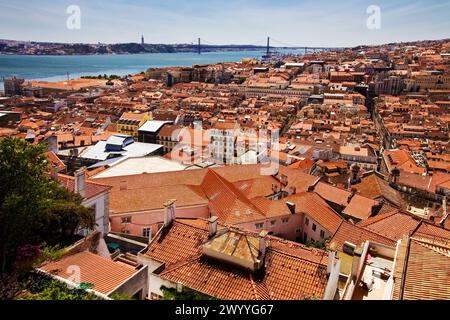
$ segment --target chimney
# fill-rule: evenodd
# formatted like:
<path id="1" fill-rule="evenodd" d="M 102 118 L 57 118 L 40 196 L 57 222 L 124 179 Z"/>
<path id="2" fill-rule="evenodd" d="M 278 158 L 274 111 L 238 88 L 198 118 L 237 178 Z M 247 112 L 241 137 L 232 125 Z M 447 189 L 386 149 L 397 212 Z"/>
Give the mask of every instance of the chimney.
<path id="1" fill-rule="evenodd" d="M 54 181 L 58 181 L 58 166 L 55 164 L 54 163 L 51 167 L 51 179 Z"/>
<path id="2" fill-rule="evenodd" d="M 170 200 L 164 204 L 165 210 L 164 223 L 164 227 L 166 227 L 170 226 L 175 218 L 176 208 L 176 200 Z"/>
<path id="3" fill-rule="evenodd" d="M 86 175 L 85 168 L 81 168 L 75 172 L 75 178 L 74 193 L 76 193 L 85 198 Z"/>
<path id="4" fill-rule="evenodd" d="M 292 202 L 286 202 L 287 205 L 290 211 L 293 215 L 297 212 L 295 212 L 296 210 L 296 204 Z"/>
<path id="5" fill-rule="evenodd" d="M 356 280 L 356 279 L 358 276 L 358 272 L 361 261 L 362 251 L 364 249 L 357 247 L 354 252 L 351 270 L 351 273 L 352 279 Z"/>
<path id="6" fill-rule="evenodd" d="M 353 188 L 352 187 L 351 193 L 347 200 L 347 203 L 350 203 L 352 199 L 357 193 L 357 189 Z"/>
<path id="7" fill-rule="evenodd" d="M 443 199 L 443 215 L 446 216 L 447 216 L 448 213 L 447 204 L 446 196 L 444 196 Z"/>
<path id="8" fill-rule="evenodd" d="M 330 251 L 328 257 L 327 269 L 327 273 L 328 275 L 331 274 L 334 264 L 335 257 L 336 253 L 334 251 Z"/>
<path id="9" fill-rule="evenodd" d="M 209 220 L 208 218 L 209 226 L 209 236 L 210 238 L 215 236 L 217 232 L 218 218 L 217 216 L 212 216 Z"/>
<path id="10" fill-rule="evenodd" d="M 267 247 L 267 238 L 268 232 L 266 231 L 261 231 L 261 232 L 259 235 L 259 247 L 260 255 L 259 260 L 263 263 L 266 253 Z"/>

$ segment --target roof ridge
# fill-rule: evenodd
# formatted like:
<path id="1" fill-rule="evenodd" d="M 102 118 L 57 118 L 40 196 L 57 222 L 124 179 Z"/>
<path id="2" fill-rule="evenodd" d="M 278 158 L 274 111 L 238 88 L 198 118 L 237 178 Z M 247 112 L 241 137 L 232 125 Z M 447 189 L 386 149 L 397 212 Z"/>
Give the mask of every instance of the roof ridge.
<path id="1" fill-rule="evenodd" d="M 265 292 L 269 298 L 269 299 L 273 300 L 272 295 L 268 288 L 267 289 L 266 281 L 265 279 L 259 283 L 258 282 L 258 286 L 255 282 L 253 273 L 250 273 L 250 279 L 252 287 L 253 290 L 255 294 L 255 298 L 258 300 L 264 300 L 264 297 L 260 297 L 258 294 L 257 290 L 257 286 L 261 287 Z"/>
<path id="2" fill-rule="evenodd" d="M 237 187 L 222 176 L 214 170 L 212 169 L 208 169 L 208 172 L 212 172 L 215 177 L 218 178 L 221 183 L 231 192 L 236 196 L 236 200 L 239 200 L 246 204 L 250 206 L 263 216 L 265 217 L 267 215 L 259 209 L 256 205 L 252 203 L 252 201 L 245 196 Z M 206 174 L 205 177 L 206 179 Z"/>
<path id="3" fill-rule="evenodd" d="M 378 236 L 382 238 L 391 242 L 395 242 L 396 240 L 391 239 L 383 235 L 368 229 L 367 229 L 364 227 L 353 224 L 350 223 L 350 222 L 343 220 L 343 223 L 346 223 L 359 229 L 364 231 Z"/>
<path id="4" fill-rule="evenodd" d="M 199 252 L 198 253 L 186 258 L 185 260 L 181 260 L 171 265 L 160 274 L 161 276 L 165 275 L 170 272 L 172 272 L 185 266 L 201 258 L 202 254 L 203 253 Z"/>
<path id="5" fill-rule="evenodd" d="M 254 282 L 253 276 L 251 272 L 249 274 L 249 278 L 251 285 L 253 293 L 253 297 L 254 296 L 257 301 L 259 297 L 259 296 L 256 290 L 256 284 Z"/>
<path id="6" fill-rule="evenodd" d="M 196 226 L 180 221 L 180 219 L 176 219 L 175 218 L 174 223 L 181 224 L 184 226 L 190 227 L 193 228 L 204 231 L 208 231 L 205 229 L 201 228 L 197 226 Z M 198 219 L 197 220 L 201 220 L 206 222 L 207 220 L 208 219 L 196 218 Z M 189 220 L 187 219 L 182 219 L 185 220 Z M 192 220 L 196 220 L 196 219 L 192 219 Z"/>
<path id="7" fill-rule="evenodd" d="M 85 179 L 86 183 L 92 184 L 105 187 L 112 188 L 112 186 L 102 183 L 92 181 L 92 179 L 88 178 Z M 59 177 L 73 181 L 75 180 L 75 177 L 65 174 L 63 174 L 59 173 L 58 176 Z"/>
<path id="8" fill-rule="evenodd" d="M 442 243 L 437 243 L 427 239 L 419 239 L 412 237 L 411 240 L 413 240 L 419 244 L 420 245 L 428 249 L 433 251 L 438 254 L 442 255 L 448 258 L 450 258 L 450 247 L 448 244 L 447 246 Z M 435 247 L 443 249 L 448 251 L 448 253 L 447 254 L 440 251 L 441 250 L 436 250 L 436 248 Z"/>
<path id="9" fill-rule="evenodd" d="M 277 253 L 293 258 L 308 262 L 312 264 L 321 265 L 325 265 L 319 262 L 313 261 L 304 257 L 301 257 L 285 251 L 282 251 L 279 249 L 272 247 L 269 246 L 269 250 L 274 252 Z M 323 252 L 322 256 L 321 254 L 320 257 L 322 260 L 327 252 L 328 251 L 322 250 Z M 304 247 L 301 249 L 310 249 Z M 311 250 L 311 253 L 315 251 L 316 250 Z"/>
<path id="10" fill-rule="evenodd" d="M 375 216 L 365 221 L 364 221 L 357 225 L 361 227 L 366 227 L 374 224 L 381 221 L 386 219 L 398 213 L 399 212 L 388 212 L 388 213 Z"/>
<path id="11" fill-rule="evenodd" d="M 328 203 L 327 200 L 318 193 L 315 191 L 310 191 L 312 192 L 306 191 L 302 192 L 297 194 L 301 195 L 304 194 L 317 198 L 312 200 L 317 204 L 322 205 L 323 205 L 328 209 L 330 210 L 338 217 L 342 220 L 344 220 L 341 215 L 334 210 Z M 324 202 L 323 203 L 319 203 L 315 200 L 319 199 Z M 341 188 L 340 190 L 342 190 Z"/>

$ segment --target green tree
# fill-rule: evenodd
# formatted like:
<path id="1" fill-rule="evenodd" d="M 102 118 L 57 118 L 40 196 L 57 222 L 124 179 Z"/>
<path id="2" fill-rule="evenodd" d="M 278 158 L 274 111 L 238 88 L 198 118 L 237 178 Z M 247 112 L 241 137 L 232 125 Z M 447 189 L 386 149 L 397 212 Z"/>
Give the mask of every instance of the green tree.
<path id="1" fill-rule="evenodd" d="M 329 237 L 322 242 L 320 241 L 316 241 L 310 240 L 305 243 L 305 246 L 308 247 L 319 249 L 326 250 L 326 246 L 329 240 Z"/>
<path id="2" fill-rule="evenodd" d="M 44 222 L 42 227 L 39 231 L 40 238 L 49 244 L 54 246 L 60 244 L 65 245 L 71 242 L 76 231 L 80 229 L 94 229 L 95 225 L 94 216 L 92 209 L 87 208 L 82 205 L 83 200 L 81 196 L 70 192 L 66 189 L 52 185 L 53 190 L 52 194 L 53 198 L 51 199 L 50 204 L 42 218 Z"/>
<path id="3" fill-rule="evenodd" d="M 32 271 L 21 283 L 21 291 L 15 298 L 18 300 L 102 300 L 97 296 L 88 292 L 84 289 L 80 288 L 70 288 L 62 282 L 52 279 L 45 275 L 38 274 Z"/>
<path id="4" fill-rule="evenodd" d="M 27 261 L 40 253 L 38 246 L 45 242 L 52 246 L 62 243 L 72 237 L 77 228 L 93 228 L 95 222 L 90 210 L 81 205 L 82 200 L 78 195 L 72 194 L 45 175 L 49 168 L 49 162 L 45 153 L 46 145 L 33 145 L 23 140 L 14 138 L 6 138 L 0 141 L 0 278 L 8 277 L 8 273 L 16 272 L 13 267 L 19 265 L 18 261 L 23 260 Z"/>
<path id="5" fill-rule="evenodd" d="M 30 145 L 26 141 L 12 138 L 7 138 L 0 141 L 0 260 L 1 274 L 5 273 L 11 265 L 15 257 L 16 249 L 22 245 L 29 243 L 37 243 L 40 239 L 35 231 L 41 228 L 41 215 L 49 208 L 52 189 L 48 178 L 43 175 L 48 168 L 48 162 L 44 152 L 46 147 L 39 145 Z"/>
<path id="6" fill-rule="evenodd" d="M 162 286 L 161 289 L 163 293 L 163 299 L 166 300 L 178 300 L 189 301 L 200 300 L 204 301 L 209 300 L 218 300 L 214 298 L 197 291 L 187 288 L 183 288 L 182 292 L 179 292 L 175 289 Z"/>
<path id="7" fill-rule="evenodd" d="M 126 294 L 120 293 L 114 293 L 109 296 L 109 297 L 114 300 L 122 300 L 129 301 L 134 300 L 136 299 L 132 299 L 134 298 Z"/>

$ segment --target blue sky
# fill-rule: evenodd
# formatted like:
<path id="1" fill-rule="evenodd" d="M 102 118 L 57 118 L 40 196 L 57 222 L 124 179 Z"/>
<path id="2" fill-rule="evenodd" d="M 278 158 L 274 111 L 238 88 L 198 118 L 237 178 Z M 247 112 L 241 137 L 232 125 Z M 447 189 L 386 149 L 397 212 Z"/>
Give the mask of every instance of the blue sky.
<path id="1" fill-rule="evenodd" d="M 152 0 L 16 0 L 12 1 L 0 0 L 0 38 L 24 40 L 97 43 L 138 42 L 143 33 L 147 43 L 190 43 L 199 37 L 213 44 L 264 44 L 264 38 L 270 36 L 283 43 L 289 44 L 315 46 L 352 46 L 362 44 L 377 44 L 398 41 L 450 38 L 450 0 L 333 0 Z M 367 15 L 366 10 L 369 5 L 378 5 L 381 9 L 381 30 L 369 30 L 366 26 Z M 65 27 L 68 16 L 66 10 L 69 5 L 78 5 L 81 10 L 81 30 L 70 30 Z"/>

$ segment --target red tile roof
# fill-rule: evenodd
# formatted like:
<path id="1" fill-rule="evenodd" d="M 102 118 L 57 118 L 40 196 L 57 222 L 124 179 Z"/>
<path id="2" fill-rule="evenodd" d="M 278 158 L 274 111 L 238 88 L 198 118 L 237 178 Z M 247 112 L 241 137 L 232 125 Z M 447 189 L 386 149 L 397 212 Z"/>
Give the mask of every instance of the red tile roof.
<path id="1" fill-rule="evenodd" d="M 233 223 L 247 221 L 252 221 L 264 219 L 264 214 L 237 188 L 231 183 L 218 174 L 213 170 L 208 170 L 204 180 L 201 185 L 201 186 L 209 200 L 210 209 L 213 215 L 216 215 L 222 223 Z"/>
<path id="2" fill-rule="evenodd" d="M 65 170 L 66 166 L 62 161 L 55 153 L 51 151 L 52 152 L 47 152 L 46 154 L 51 164 L 57 167 L 57 171 L 60 172 L 64 170 Z"/>
<path id="3" fill-rule="evenodd" d="M 402 206 L 403 201 L 398 191 L 389 186 L 389 183 L 375 174 L 369 174 L 371 175 L 362 178 L 361 182 L 352 186 L 352 187 L 356 189 L 360 195 L 376 200 L 385 199 L 394 205 Z"/>
<path id="4" fill-rule="evenodd" d="M 323 182 L 319 182 L 316 186 L 314 190 L 317 193 L 323 198 L 328 201 L 337 204 L 337 205 L 346 206 L 351 195 L 351 192 L 334 187 L 331 185 Z"/>
<path id="5" fill-rule="evenodd" d="M 262 176 L 264 177 L 253 178 L 253 179 L 238 181 L 233 184 L 250 199 L 258 197 L 265 197 L 270 195 L 273 193 L 272 186 L 274 184 L 279 184 L 279 181 L 271 176 Z"/>
<path id="6" fill-rule="evenodd" d="M 181 283 L 185 286 L 216 298 L 228 300 L 290 300 L 297 300 L 312 297 L 322 298 L 327 282 L 326 267 L 327 253 L 321 250 L 306 248 L 298 244 L 268 236 L 269 241 L 264 268 L 258 271 L 254 272 L 223 262 L 210 258 L 202 254 L 202 246 L 208 239 L 208 229 L 197 227 L 197 224 L 176 220 L 170 228 L 162 230 L 150 244 L 146 255 L 165 264 L 165 269 L 159 274 L 162 278 L 177 283 Z M 245 234 L 252 236 L 258 236 L 246 231 Z M 243 232 L 236 229 L 232 229 L 236 232 Z"/>
<path id="7" fill-rule="evenodd" d="M 426 168 L 418 166 L 408 151 L 404 150 L 386 150 L 383 155 L 387 161 L 389 169 L 391 170 L 396 167 L 401 170 L 404 170 L 405 172 L 416 173 L 421 174 L 426 173 Z"/>
<path id="8" fill-rule="evenodd" d="M 410 215 L 402 213 L 397 211 L 398 212 L 391 212 L 393 213 L 381 214 L 370 219 L 357 225 L 373 232 L 386 237 L 393 240 L 400 240 L 403 236 L 411 234 L 418 226 L 421 222 Z"/>
<path id="9" fill-rule="evenodd" d="M 283 198 L 284 202 L 290 202 L 296 205 L 295 211 L 299 213 L 305 213 L 317 222 L 331 233 L 336 232 L 340 225 L 343 220 L 342 217 L 337 214 L 318 194 L 310 192 L 302 192 L 288 197 L 284 199 Z"/>
<path id="10" fill-rule="evenodd" d="M 440 227 L 424 221 L 422 221 L 419 226 L 411 235 L 412 236 L 424 238 L 429 239 L 435 239 L 441 241 L 441 240 L 448 241 L 450 238 L 450 230 Z"/>
<path id="11" fill-rule="evenodd" d="M 369 240 L 382 244 L 391 246 L 395 246 L 396 241 L 383 236 L 366 229 L 350 223 L 344 220 L 338 229 L 331 239 L 329 246 L 331 249 L 341 251 L 345 242 L 349 242 L 354 244 L 358 246 Z"/>
<path id="12" fill-rule="evenodd" d="M 351 199 L 349 204 L 344 208 L 343 213 L 348 216 L 356 218 L 360 220 L 365 220 L 372 216 L 373 212 L 373 208 L 377 206 L 379 203 L 373 200 L 356 194 Z"/>
<path id="13" fill-rule="evenodd" d="M 396 258 L 397 262 L 394 272 L 394 285 L 393 300 L 450 300 L 450 248 L 449 243 L 435 242 L 420 238 L 414 237 L 410 239 L 406 238 L 403 239 Z"/>
<path id="14" fill-rule="evenodd" d="M 191 187 L 186 185 L 175 185 L 171 186 L 166 186 L 126 190 L 115 190 L 111 192 L 110 199 L 111 214 L 117 214 L 131 212 L 147 211 L 151 210 L 164 209 L 164 203 L 176 196 L 177 203 L 177 207 L 196 206 L 207 206 L 209 202 L 205 195 L 200 194 L 201 190 L 195 187 Z"/>
<path id="15" fill-rule="evenodd" d="M 269 175 L 263 175 L 263 165 L 250 165 L 248 166 L 230 166 L 211 169 L 205 169 L 125 176 L 108 178 L 100 178 L 95 180 L 113 187 L 110 198 L 110 207 L 113 212 L 118 213 L 142 211 L 163 208 L 163 203 L 169 199 L 177 199 L 177 206 L 201 206 L 208 204 L 211 214 L 219 217 L 220 222 L 230 224 L 264 220 L 268 217 L 291 214 L 286 205 L 287 198 L 276 202 L 263 198 L 273 193 L 272 184 L 280 185 L 279 179 Z M 280 170 L 279 175 L 284 174 L 288 177 L 288 185 L 285 190 L 295 187 L 299 193 L 306 191 L 318 178 L 294 170 L 285 168 Z M 322 199 L 313 196 L 313 201 L 318 202 L 324 210 L 331 210 Z M 307 208 L 306 194 L 305 198 L 300 207 Z"/>
<path id="16" fill-rule="evenodd" d="M 108 294 L 136 273 L 136 269 L 130 266 L 113 262 L 113 261 L 89 252 L 82 252 L 76 254 L 64 257 L 60 260 L 48 263 L 40 267 L 41 270 L 66 279 L 70 281 L 73 277 L 73 270 L 69 268 L 75 266 L 80 267 L 80 283 L 89 283 L 95 286 L 91 289 L 106 295 Z"/>
<path id="17" fill-rule="evenodd" d="M 85 198 L 87 199 L 92 198 L 102 193 L 107 192 L 111 189 L 111 187 L 106 185 L 91 181 L 92 180 L 88 180 L 86 181 L 85 190 Z M 68 190 L 72 192 L 76 191 L 75 190 L 75 179 L 74 177 L 61 174 L 59 174 L 58 177 L 58 181 Z"/>

